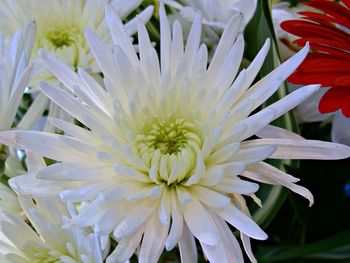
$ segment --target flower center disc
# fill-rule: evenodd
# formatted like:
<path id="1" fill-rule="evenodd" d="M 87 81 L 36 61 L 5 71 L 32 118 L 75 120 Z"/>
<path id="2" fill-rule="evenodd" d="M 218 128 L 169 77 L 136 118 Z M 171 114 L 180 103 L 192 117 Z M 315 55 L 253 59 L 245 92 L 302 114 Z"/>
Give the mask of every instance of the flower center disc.
<path id="1" fill-rule="evenodd" d="M 54 28 L 47 31 L 46 36 L 47 40 L 51 43 L 53 47 L 57 49 L 60 48 L 74 44 L 75 41 L 74 36 L 79 33 L 76 28 Z"/>
<path id="2" fill-rule="evenodd" d="M 162 154 L 176 154 L 180 152 L 187 144 L 190 139 L 194 137 L 198 137 L 195 133 L 195 125 L 183 119 L 178 119 L 174 121 L 165 122 L 161 121 L 152 125 L 150 129 L 145 136 L 139 136 L 138 140 L 141 144 L 145 146 L 150 150 L 155 150 L 159 149 Z"/>

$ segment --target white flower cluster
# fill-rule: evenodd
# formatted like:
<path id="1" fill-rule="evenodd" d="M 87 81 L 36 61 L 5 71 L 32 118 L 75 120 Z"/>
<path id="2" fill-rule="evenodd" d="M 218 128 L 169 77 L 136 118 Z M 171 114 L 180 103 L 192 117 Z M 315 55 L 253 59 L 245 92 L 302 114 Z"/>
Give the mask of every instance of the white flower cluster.
<path id="1" fill-rule="evenodd" d="M 239 243 L 230 227 L 239 230 L 244 249 L 251 262 L 256 261 L 251 249 L 250 238 L 264 240 L 268 236 L 251 218 L 245 197 L 251 197 L 261 205 L 255 194 L 259 188 L 259 183 L 284 186 L 308 199 L 312 206 L 313 196 L 307 189 L 297 184 L 298 179 L 267 163 L 265 159 L 342 159 L 350 156 L 350 148 L 344 145 L 320 141 L 306 140 L 296 134 L 269 124 L 302 102 L 319 89 L 319 85 L 312 85 L 301 88 L 264 108 L 259 107 L 275 93 L 282 83 L 302 62 L 309 50 L 308 45 L 258 82 L 254 81 L 271 46 L 268 39 L 248 68 L 240 69 L 245 44 L 242 30 L 255 8 L 239 9 L 247 6 L 245 1 L 215 1 L 205 10 L 197 13 L 198 6 L 206 7 L 210 1 L 185 1 L 181 3 L 168 3 L 182 8 L 181 13 L 190 10 L 192 25 L 188 35 L 184 36 L 180 21 L 169 22 L 163 2 L 159 5 L 160 45 L 155 44 L 151 40 L 145 24 L 153 15 L 153 7 L 144 8 L 141 1 L 117 0 L 36 1 L 10 0 L 0 2 L 0 30 L 4 35 L 0 40 L 0 154 L 8 167 L 2 172 L 9 185 L 0 186 L 0 261 L 14 263 L 32 262 L 39 263 L 72 263 L 127 262 L 136 252 L 139 263 L 157 263 L 163 251 L 179 248 L 182 262 L 197 262 L 197 242 L 210 262 L 245 262 Z M 34 101 L 20 122 L 14 120 L 25 89 L 32 82 L 39 86 L 41 93 L 29 93 Z M 211 27 L 220 37 L 212 57 L 208 60 L 208 48 L 201 37 L 203 22 L 205 27 Z M 45 97 L 59 106 L 73 121 L 62 118 L 42 115 L 47 108 Z M 59 133 L 41 131 L 43 119 L 56 127 Z M 22 170 L 15 167 L 25 160 L 26 166 Z M 128 23 L 122 22 L 126 16 Z"/>

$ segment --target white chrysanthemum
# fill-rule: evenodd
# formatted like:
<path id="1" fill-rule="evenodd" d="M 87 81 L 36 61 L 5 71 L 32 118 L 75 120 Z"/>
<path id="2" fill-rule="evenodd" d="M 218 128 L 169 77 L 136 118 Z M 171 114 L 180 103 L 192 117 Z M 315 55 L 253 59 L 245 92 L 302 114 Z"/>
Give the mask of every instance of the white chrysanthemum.
<path id="1" fill-rule="evenodd" d="M 0 133 L 0 142 L 38 153 L 59 162 L 37 172 L 37 178 L 22 176 L 11 179 L 10 184 L 19 192 L 42 196 L 58 193 L 64 201 L 86 202 L 86 206 L 70 223 L 82 226 L 94 226 L 95 231 L 105 234 L 112 233 L 113 238 L 120 242 L 106 262 L 122 262 L 128 259 L 140 244 L 139 263 L 156 263 L 165 246 L 168 251 L 179 244 L 182 262 L 197 262 L 197 253 L 194 237 L 198 239 L 207 258 L 212 262 L 243 262 L 243 257 L 238 243 L 227 224 L 232 225 L 240 231 L 243 244 L 251 260 L 255 260 L 251 252 L 249 238 L 266 239 L 266 235 L 249 216 L 243 197 L 255 194 L 259 185 L 242 179 L 244 177 L 265 183 L 284 186 L 308 198 L 311 205 L 314 199 L 308 190 L 295 183 L 299 180 L 262 161 L 267 158 L 282 159 L 336 159 L 350 156 L 350 148 L 343 145 L 306 140 L 295 134 L 267 125 L 272 121 L 291 109 L 317 90 L 318 86 L 312 85 L 298 90 L 266 108 L 251 114 L 269 98 L 304 59 L 308 51 L 308 46 L 257 83 L 252 84 L 269 50 L 268 40 L 252 63 L 237 76 L 244 49 L 244 42 L 240 29 L 240 16 L 233 17 L 225 29 L 211 62 L 208 66 L 206 45 L 200 44 L 201 18 L 197 14 L 185 46 L 180 23 L 175 21 L 172 32 L 162 4 L 160 10 L 161 41 L 160 48 L 160 64 L 156 51 L 152 46 L 144 25 L 139 24 L 138 35 L 139 56 L 135 51 L 134 47 L 119 18 L 108 9 L 106 16 L 114 42 L 113 54 L 91 30 L 86 32 L 87 40 L 105 77 L 105 90 L 81 68 L 75 73 L 62 63 L 43 54 L 44 63 L 71 92 L 66 92 L 47 83 L 42 85 L 42 91 L 62 108 L 85 125 L 88 129 L 57 119 L 51 120 L 65 135 L 31 131 L 9 131 Z M 248 139 L 255 134 L 263 139 Z"/>
<path id="2" fill-rule="evenodd" d="M 30 20 L 35 20 L 37 25 L 37 33 L 33 55 L 35 58 L 38 50 L 42 48 L 53 53 L 60 59 L 74 68 L 81 67 L 94 69 L 94 61 L 84 37 L 84 30 L 87 28 L 93 29 L 101 38 L 108 42 L 108 29 L 104 19 L 104 11 L 106 4 L 111 4 L 120 17 L 125 17 L 128 15 L 141 4 L 142 0 L 39 0 L 6 0 L 0 2 L 0 31 L 7 35 L 12 35 L 17 28 L 21 28 Z M 147 21 L 151 16 L 153 12 L 153 7 L 149 7 L 139 15 L 143 21 Z M 136 31 L 136 22 L 134 18 L 126 26 L 130 35 Z M 42 72 L 37 75 L 37 79 L 47 79 L 51 77 L 47 72 Z"/>
<path id="3" fill-rule="evenodd" d="M 77 226 L 72 226 L 66 227 L 69 221 L 71 216 L 77 213 L 74 206 L 65 204 L 56 197 L 31 199 L 25 196 L 19 196 L 19 200 L 29 224 L 20 217 L 7 210 L 0 212 L 0 261 L 3 263 L 91 263 L 103 263 L 103 254 L 101 248 L 101 237 L 89 229 L 84 229 Z M 43 159 L 29 152 L 27 157 L 28 173 L 25 177 L 31 177 L 40 169 L 46 167 Z"/>
<path id="4" fill-rule="evenodd" d="M 192 22 L 195 17 L 197 11 L 201 11 L 202 15 L 202 21 L 204 25 L 204 40 L 207 45 L 215 45 L 224 29 L 232 17 L 240 13 L 243 15 L 242 31 L 247 23 L 248 23 L 253 16 L 257 5 L 257 0 L 214 0 L 210 1 L 202 0 L 181 0 L 179 1 L 167 0 L 162 1 L 178 10 L 181 17 L 188 21 Z"/>
<path id="5" fill-rule="evenodd" d="M 35 230 L 30 226 L 19 216 L 6 212 L 0 212 L 0 260 L 4 263 L 38 263 L 45 262 L 49 263 L 53 262 L 70 263 L 103 263 L 102 254 L 99 243 L 99 239 L 97 235 L 83 230 L 77 226 L 73 226 L 62 228 L 62 226 L 68 222 L 69 218 L 67 217 L 68 211 L 60 201 L 47 199 L 35 199 L 36 205 L 29 199 L 24 197 L 20 197 L 21 204 L 31 224 Z"/>

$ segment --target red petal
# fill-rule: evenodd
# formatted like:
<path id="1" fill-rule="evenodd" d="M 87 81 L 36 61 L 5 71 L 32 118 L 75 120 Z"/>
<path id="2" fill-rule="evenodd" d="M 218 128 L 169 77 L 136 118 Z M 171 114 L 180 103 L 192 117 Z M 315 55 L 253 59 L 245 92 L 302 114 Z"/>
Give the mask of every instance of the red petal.
<path id="1" fill-rule="evenodd" d="M 350 117 L 350 102 L 349 104 L 350 96 L 350 87 L 344 87 L 340 88 L 333 88 L 329 89 L 321 99 L 318 108 L 321 114 L 334 112 L 340 109 L 342 109 L 343 112 L 345 116 Z"/>
<path id="2" fill-rule="evenodd" d="M 349 8 L 350 8 L 350 0 L 342 0 L 343 3 Z"/>
<path id="3" fill-rule="evenodd" d="M 289 82 L 295 84 L 301 84 L 305 85 L 314 84 L 320 84 L 325 87 L 333 85 L 334 81 L 337 77 L 341 77 L 344 75 L 340 75 L 336 73 L 308 73 L 296 71 L 296 72 L 291 75 L 288 79 Z"/>
<path id="4" fill-rule="evenodd" d="M 324 0 L 313 0 L 315 1 L 305 2 L 302 4 L 313 7 L 322 11 L 329 15 L 333 16 L 337 21 L 337 23 L 338 23 L 344 26 L 349 27 L 349 24 L 350 10 L 344 6 L 336 2 Z"/>
<path id="5" fill-rule="evenodd" d="M 349 118 L 350 118 L 350 97 L 346 100 L 345 100 L 341 108 L 342 112 L 344 115 L 345 116 Z"/>
<path id="6" fill-rule="evenodd" d="M 340 49 L 340 51 L 344 50 L 346 52 L 350 50 L 350 43 L 348 42 L 345 43 L 329 39 L 314 37 L 303 37 L 305 38 L 298 39 L 294 41 L 294 43 L 301 47 L 305 46 L 306 42 L 310 42 L 313 45 L 315 43 L 318 45 L 323 46 L 327 46 L 327 47 Z"/>
<path id="7" fill-rule="evenodd" d="M 331 27 L 323 25 L 317 24 L 313 22 L 301 20 L 288 20 L 281 23 L 280 25 L 282 29 L 294 35 L 301 37 L 316 37 L 328 39 L 332 39 L 338 41 L 346 43 L 346 39 L 350 38 L 349 34 L 344 31 L 339 29 L 334 26 Z"/>
<path id="8" fill-rule="evenodd" d="M 339 77 L 334 80 L 334 87 L 349 87 L 350 85 L 350 74 L 348 74 L 342 77 Z"/>
<path id="9" fill-rule="evenodd" d="M 341 74 L 342 77 L 344 74 L 349 75 L 350 73 L 350 60 L 342 59 L 333 56 L 328 54 L 316 53 L 309 53 L 305 60 L 304 61 L 298 68 L 299 71 L 306 72 L 314 72 L 323 73 L 321 72 L 330 73 L 336 73 Z"/>

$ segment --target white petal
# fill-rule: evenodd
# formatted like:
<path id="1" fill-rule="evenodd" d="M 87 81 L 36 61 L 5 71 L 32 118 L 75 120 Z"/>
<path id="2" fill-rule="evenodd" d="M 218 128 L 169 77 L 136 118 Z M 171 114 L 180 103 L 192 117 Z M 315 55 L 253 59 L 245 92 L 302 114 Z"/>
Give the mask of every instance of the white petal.
<path id="1" fill-rule="evenodd" d="M 74 138 L 62 135 L 53 134 L 42 132 L 33 131 L 29 131 L 11 130 L 13 131 L 0 132 L 0 142 L 8 145 L 12 147 L 19 148 L 32 151 L 36 153 L 54 160 L 70 162 L 77 162 L 81 161 L 85 162 L 88 160 L 92 160 L 95 155 L 96 151 L 93 147 L 83 143 Z"/>
<path id="2" fill-rule="evenodd" d="M 191 192 L 204 204 L 211 207 L 219 207 L 223 208 L 231 202 L 230 198 L 215 191 L 207 187 L 200 186 L 198 185 L 199 186 L 194 186 L 191 188 Z"/>
<path id="3" fill-rule="evenodd" d="M 249 258 L 252 263 L 257 263 L 257 261 L 252 251 L 250 240 L 250 238 L 246 235 L 242 233 L 241 234 L 241 238 L 245 251 Z"/>
<path id="4" fill-rule="evenodd" d="M 117 14 L 113 11 L 113 9 L 107 6 L 106 9 L 105 16 L 106 14 L 106 21 L 108 25 L 113 41 L 114 44 L 119 46 L 123 48 L 123 50 L 126 54 L 132 63 L 136 66 L 138 59 L 133 45 L 131 39 L 127 33 L 125 28 Z"/>
<path id="5" fill-rule="evenodd" d="M 184 222 L 182 213 L 180 207 L 180 205 L 177 199 L 175 190 L 171 188 L 171 213 L 172 223 L 170 231 L 167 239 L 165 244 L 168 251 L 174 248 L 179 241 L 183 233 Z"/>
<path id="6" fill-rule="evenodd" d="M 165 242 L 168 232 L 168 228 L 161 223 L 158 218 L 155 214 L 147 223 L 146 225 L 142 243 L 139 256 L 139 263 L 156 263 L 164 249 Z"/>
<path id="7" fill-rule="evenodd" d="M 300 140 L 304 140 L 304 138 L 299 135 L 300 134 L 294 133 L 285 129 L 270 125 L 268 125 L 258 132 L 256 135 L 257 136 L 261 138 L 271 139 L 275 138 L 282 139 L 289 139 Z"/>
<path id="8" fill-rule="evenodd" d="M 242 162 L 246 164 L 249 164 L 258 162 L 264 160 L 269 157 L 276 151 L 277 147 L 271 143 L 270 145 L 265 144 L 264 146 L 260 147 L 249 147 L 241 148 L 234 157 L 233 160 L 237 162 Z M 242 146 L 245 145 L 246 144 L 242 144 Z"/>
<path id="9" fill-rule="evenodd" d="M 17 176 L 9 180 L 9 184 L 13 190 L 19 193 L 28 195 L 29 194 L 39 197 L 47 197 L 57 195 L 65 189 L 63 185 L 59 184 L 56 182 L 51 181 L 39 180 L 32 176 L 28 175 L 23 175 L 21 176 Z"/>
<path id="10" fill-rule="evenodd" d="M 129 35 L 133 35 L 137 30 L 137 24 L 140 22 L 144 24 L 148 23 L 147 22 L 152 16 L 154 12 L 154 7 L 152 6 L 148 6 L 137 15 L 138 16 L 133 18 L 125 24 L 125 26 L 126 30 Z"/>
<path id="11" fill-rule="evenodd" d="M 49 57 L 43 50 L 41 53 L 41 57 L 47 68 L 65 85 L 70 91 L 74 92 L 74 86 L 83 87 L 84 87 L 84 85 L 78 75 L 70 68 L 67 65 L 60 61 L 52 57 Z"/>
<path id="12" fill-rule="evenodd" d="M 184 228 L 179 243 L 179 248 L 180 252 L 181 262 L 185 263 L 196 262 L 198 261 L 197 249 L 194 237 L 189 229 L 185 223 Z"/>
<path id="13" fill-rule="evenodd" d="M 139 202 L 132 210 L 128 215 L 116 228 L 113 232 L 113 236 L 118 239 L 121 238 L 126 237 L 136 232 L 139 227 L 144 224 L 144 223 L 152 214 L 152 213 L 158 206 L 157 202 L 153 200 L 149 201 Z"/>
<path id="14" fill-rule="evenodd" d="M 293 183 L 298 181 L 298 179 L 289 175 L 274 167 L 268 164 L 260 162 L 251 166 L 248 166 L 247 171 L 256 174 L 261 175 L 267 178 L 267 181 L 272 180 L 272 184 L 275 185 L 282 185 L 290 189 L 290 190 L 303 196 L 309 200 L 309 206 L 313 206 L 314 199 L 310 191 L 304 187 L 294 184 L 296 183 Z M 249 177 L 253 179 L 257 179 L 259 178 L 255 178 Z M 245 176 L 245 174 L 242 175 Z"/>
<path id="15" fill-rule="evenodd" d="M 265 233 L 251 218 L 247 216 L 233 205 L 231 204 L 222 209 L 218 208 L 212 208 L 213 211 L 218 215 L 225 220 L 230 224 L 238 229 L 238 230 L 255 239 L 262 240 L 263 240 L 267 239 L 267 235 Z"/>
<path id="16" fill-rule="evenodd" d="M 313 140 L 303 140 L 281 139 L 260 139 L 258 140 L 252 140 L 242 144 L 242 148 L 260 146 L 270 146 L 274 145 L 277 146 L 276 150 L 271 154 L 269 158 L 282 159 L 318 159 L 333 160 L 342 159 L 350 157 L 350 147 L 340 144 L 321 141 Z"/>
<path id="17" fill-rule="evenodd" d="M 214 222 L 209 214 L 201 203 L 195 198 L 193 198 L 192 202 L 183 205 L 182 208 L 185 220 L 187 225 L 191 231 L 194 236 L 202 242 L 209 245 L 216 245 L 220 242 L 220 238 Z"/>
<path id="18" fill-rule="evenodd" d="M 123 263 L 129 260 L 129 259 L 133 254 L 138 246 L 141 240 L 142 236 L 144 232 L 144 228 L 140 228 L 137 232 L 130 237 L 126 238 L 123 238 L 123 239 L 119 241 L 117 246 L 111 254 L 107 257 L 106 262 L 109 263 Z"/>
<path id="19" fill-rule="evenodd" d="M 208 69 L 209 79 L 214 81 L 215 77 L 215 76 L 219 75 L 218 73 L 234 42 L 239 32 L 241 21 L 242 23 L 242 17 L 239 13 L 231 18 L 222 34 L 214 55 Z M 241 61 L 237 61 L 238 64 Z"/>
<path id="20" fill-rule="evenodd" d="M 337 112 L 334 117 L 333 121 L 332 132 L 332 141 L 337 143 L 341 143 L 350 146 L 350 118 L 346 118 L 341 112 Z"/>
<path id="21" fill-rule="evenodd" d="M 321 114 L 318 109 L 318 105 L 319 105 L 321 99 L 324 95 L 329 89 L 330 88 L 322 88 L 317 91 L 310 97 L 305 100 L 305 101 L 298 105 L 297 110 L 297 115 L 300 119 L 301 121 L 306 122 L 313 122 L 324 121 L 330 118 L 334 114 Z M 294 86 L 292 89 L 290 84 L 289 86 L 289 90 L 294 90 Z"/>
<path id="22" fill-rule="evenodd" d="M 257 184 L 242 180 L 238 178 L 223 178 L 220 182 L 220 183 L 214 186 L 213 187 L 214 190 L 226 193 L 238 194 L 242 194 L 249 195 L 255 193 L 259 189 L 259 185 Z"/>
<path id="23" fill-rule="evenodd" d="M 160 46 L 161 66 L 162 72 L 163 74 L 167 74 L 169 72 L 170 68 L 170 54 L 171 36 L 169 22 L 165 11 L 164 4 L 161 2 L 159 9 L 160 25 Z"/>
<path id="24" fill-rule="evenodd" d="M 239 149 L 240 145 L 241 144 L 236 142 L 227 145 L 221 148 L 210 155 L 206 162 L 207 165 L 214 164 L 219 164 L 227 161 L 231 159 L 236 153 Z"/>

